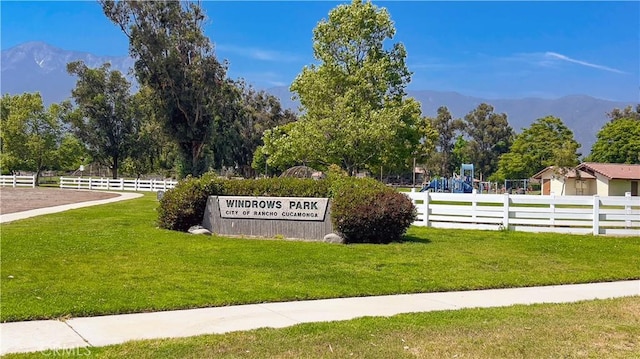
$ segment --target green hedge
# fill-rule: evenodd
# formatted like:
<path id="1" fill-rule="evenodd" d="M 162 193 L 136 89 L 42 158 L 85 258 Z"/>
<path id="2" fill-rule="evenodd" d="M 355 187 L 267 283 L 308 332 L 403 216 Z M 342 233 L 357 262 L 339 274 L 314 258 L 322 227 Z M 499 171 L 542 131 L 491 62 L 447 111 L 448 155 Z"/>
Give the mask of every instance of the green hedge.
<path id="1" fill-rule="evenodd" d="M 346 239 L 347 243 L 388 243 L 401 240 L 402 236 L 416 218 L 416 212 L 415 207 L 407 196 L 392 189 L 373 179 L 356 179 L 346 178 L 334 182 L 332 188 L 333 199 L 332 206 L 332 218 L 335 229 Z"/>
<path id="2" fill-rule="evenodd" d="M 399 240 L 415 218 L 415 208 L 408 197 L 389 188 L 377 181 L 369 178 L 359 179 L 351 177 L 335 176 L 322 180 L 287 178 L 276 178 L 249 180 L 233 180 L 220 178 L 213 174 L 206 174 L 199 178 L 187 178 L 179 182 L 174 189 L 167 191 L 160 202 L 159 213 L 159 227 L 167 229 L 185 231 L 190 227 L 202 222 L 208 196 L 215 195 L 293 197 L 307 197 L 332 198 L 332 220 L 334 227 L 345 239 L 347 243 L 387 243 Z"/>

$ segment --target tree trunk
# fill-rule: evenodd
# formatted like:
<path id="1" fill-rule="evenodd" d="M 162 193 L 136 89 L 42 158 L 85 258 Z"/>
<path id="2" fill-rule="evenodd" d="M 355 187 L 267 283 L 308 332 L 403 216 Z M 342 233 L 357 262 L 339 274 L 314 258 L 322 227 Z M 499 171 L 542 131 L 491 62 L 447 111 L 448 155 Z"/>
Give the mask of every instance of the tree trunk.
<path id="1" fill-rule="evenodd" d="M 35 186 L 39 186 L 39 180 L 42 170 L 41 168 L 38 168 L 36 172 L 35 185 Z"/>
<path id="2" fill-rule="evenodd" d="M 112 172 L 112 177 L 113 179 L 117 179 L 118 177 L 118 157 L 116 156 L 113 157 Z"/>

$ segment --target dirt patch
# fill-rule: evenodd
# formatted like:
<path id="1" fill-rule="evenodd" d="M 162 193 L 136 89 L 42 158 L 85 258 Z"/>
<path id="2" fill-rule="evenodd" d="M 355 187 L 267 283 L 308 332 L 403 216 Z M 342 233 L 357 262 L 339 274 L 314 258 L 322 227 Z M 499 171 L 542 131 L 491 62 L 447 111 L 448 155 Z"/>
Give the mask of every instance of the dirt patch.
<path id="1" fill-rule="evenodd" d="M 0 187 L 0 213 L 5 214 L 18 212 L 41 208 L 97 200 L 101 200 L 120 196 L 118 194 L 93 191 L 74 190 L 50 188 L 26 188 Z"/>

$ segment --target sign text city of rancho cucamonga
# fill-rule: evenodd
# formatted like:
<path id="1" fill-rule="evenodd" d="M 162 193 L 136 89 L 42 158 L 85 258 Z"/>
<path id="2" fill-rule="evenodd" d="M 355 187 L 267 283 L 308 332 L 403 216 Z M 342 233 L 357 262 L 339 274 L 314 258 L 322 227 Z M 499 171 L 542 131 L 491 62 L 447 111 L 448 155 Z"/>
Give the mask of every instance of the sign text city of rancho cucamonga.
<path id="1" fill-rule="evenodd" d="M 269 219 L 286 220 L 309 221 L 324 221 L 328 202 L 328 198 L 275 197 L 260 197 L 218 196 L 218 204 L 221 218 L 256 219 Z"/>

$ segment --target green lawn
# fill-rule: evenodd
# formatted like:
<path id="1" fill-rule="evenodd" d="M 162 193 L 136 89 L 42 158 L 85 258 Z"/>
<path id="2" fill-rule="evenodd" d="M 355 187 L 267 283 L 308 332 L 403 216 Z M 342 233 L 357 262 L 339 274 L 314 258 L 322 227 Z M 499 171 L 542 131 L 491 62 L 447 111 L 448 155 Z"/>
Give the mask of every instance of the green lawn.
<path id="1" fill-rule="evenodd" d="M 533 358 L 640 358 L 640 296 L 567 304 L 521 305 L 504 308 L 472 309 L 401 315 L 388 318 L 372 317 L 339 322 L 303 324 L 283 329 L 263 329 L 219 335 L 207 335 L 187 338 L 138 341 L 106 347 L 10 355 L 6 358 L 21 359 L 60 355 L 96 358 L 311 358 Z"/>
<path id="2" fill-rule="evenodd" d="M 410 228 L 406 242 L 387 245 L 346 245 L 277 240 L 255 240 L 197 236 L 157 229 L 155 225 L 157 201 L 154 194 L 147 194 L 143 198 L 28 219 L 2 225 L 1 242 L 1 321 L 9 321 L 136 312 L 262 302 L 336 297 L 508 287 L 632 279 L 640 279 L 640 237 L 626 238 L 451 230 Z"/>

